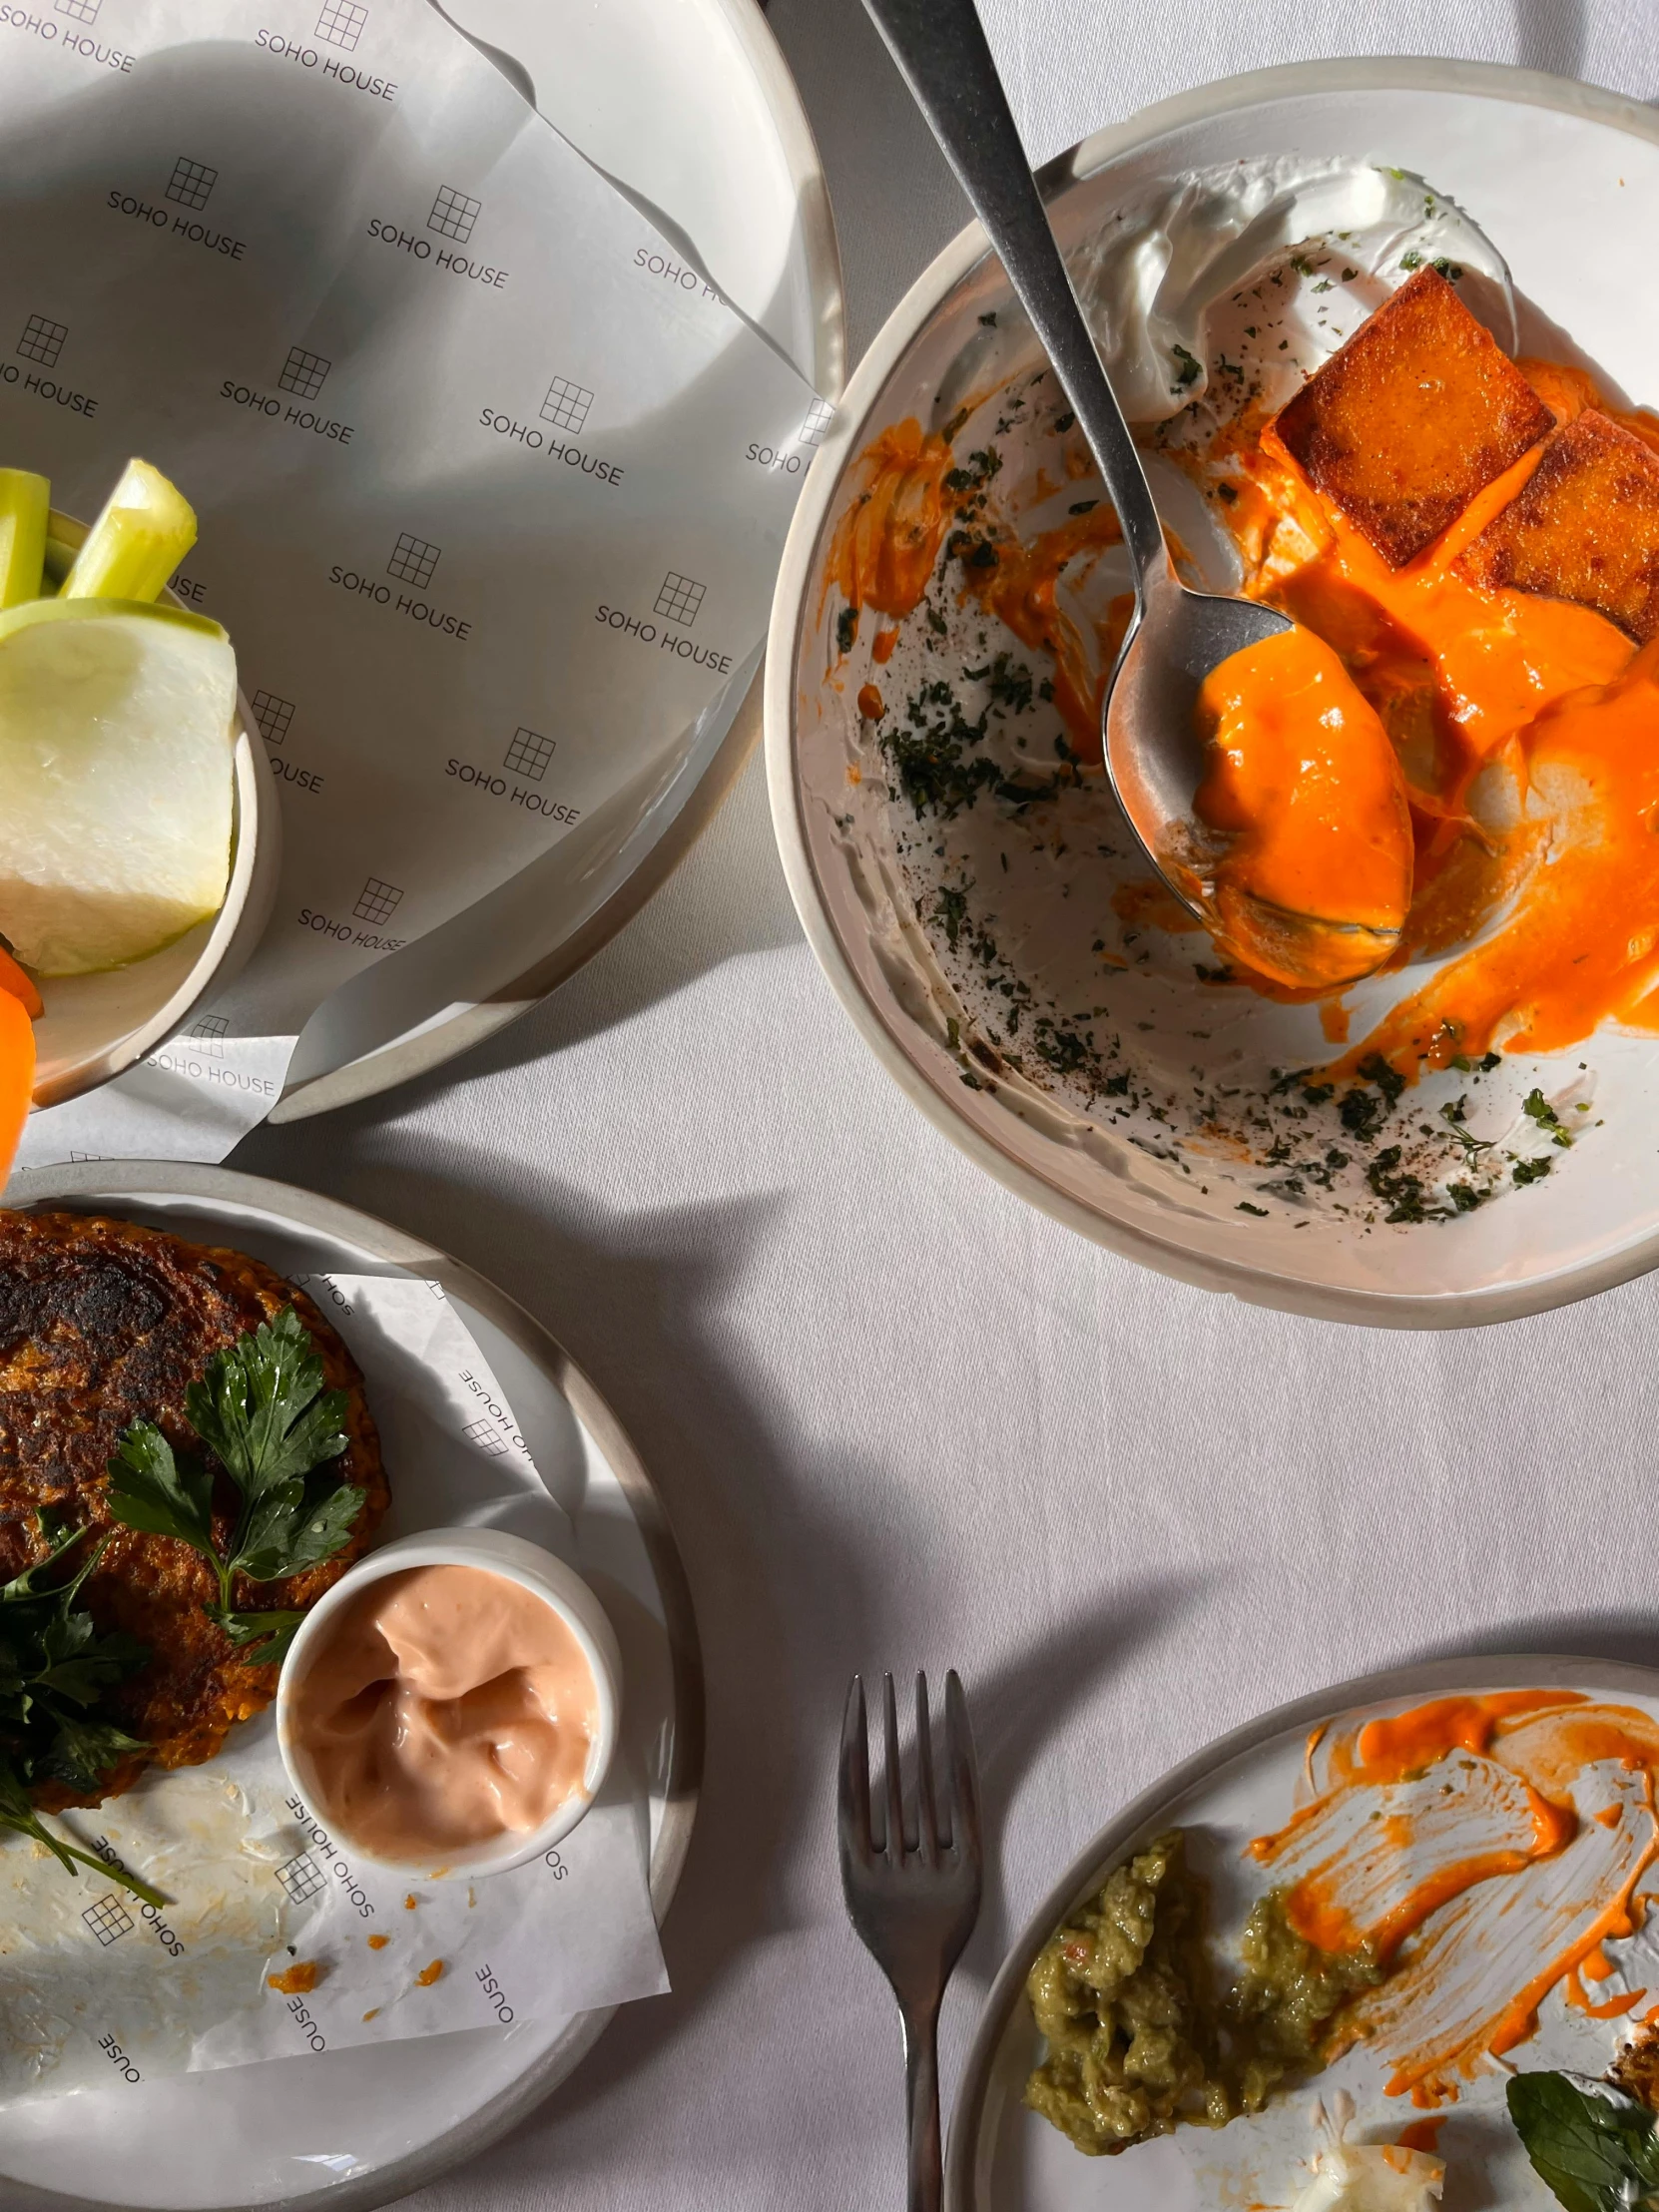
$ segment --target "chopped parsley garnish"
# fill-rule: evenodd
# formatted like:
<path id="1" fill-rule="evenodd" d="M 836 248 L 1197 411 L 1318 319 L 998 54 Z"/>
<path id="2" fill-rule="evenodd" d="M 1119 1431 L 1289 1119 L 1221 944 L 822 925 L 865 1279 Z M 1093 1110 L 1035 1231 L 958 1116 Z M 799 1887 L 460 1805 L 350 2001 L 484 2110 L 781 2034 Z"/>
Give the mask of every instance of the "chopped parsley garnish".
<path id="1" fill-rule="evenodd" d="M 1547 1156 L 1539 1159 L 1515 1161 L 1512 1170 L 1512 1180 L 1516 1185 L 1524 1186 L 1547 1177 L 1551 1171 L 1553 1163 Z"/>
<path id="2" fill-rule="evenodd" d="M 295 1611 L 236 1611 L 232 1602 L 235 1576 L 256 1582 L 280 1581 L 329 1559 L 345 1545 L 364 1498 L 359 1486 L 335 1480 L 329 1464 L 349 1447 L 340 1422 L 348 1401 L 343 1390 L 322 1391 L 323 1365 L 293 1306 L 215 1356 L 203 1376 L 186 1388 L 186 1417 L 196 1434 L 229 1476 L 240 1496 L 230 1543 L 223 1550 L 214 1535 L 213 1462 L 178 1453 L 155 1422 L 140 1421 L 126 1430 L 110 1463 L 108 1502 L 112 1515 L 126 1526 L 184 1542 L 206 1556 L 219 1578 L 219 1603 L 204 1608 L 251 1665 L 279 1661 L 303 1615 Z"/>
<path id="3" fill-rule="evenodd" d="M 843 654 L 850 651 L 857 634 L 859 611 L 856 607 L 848 606 L 841 610 L 836 623 L 836 639 L 838 650 Z"/>
<path id="4" fill-rule="evenodd" d="M 1202 371 L 1202 364 L 1190 351 L 1179 343 L 1172 345 L 1172 351 L 1179 364 L 1175 388 L 1184 389 L 1196 381 Z"/>
<path id="5" fill-rule="evenodd" d="M 1532 1121 L 1549 1134 L 1553 1143 L 1560 1148 L 1571 1148 L 1573 1138 L 1543 1095 L 1540 1089 L 1535 1087 L 1523 1101 L 1523 1111 Z"/>

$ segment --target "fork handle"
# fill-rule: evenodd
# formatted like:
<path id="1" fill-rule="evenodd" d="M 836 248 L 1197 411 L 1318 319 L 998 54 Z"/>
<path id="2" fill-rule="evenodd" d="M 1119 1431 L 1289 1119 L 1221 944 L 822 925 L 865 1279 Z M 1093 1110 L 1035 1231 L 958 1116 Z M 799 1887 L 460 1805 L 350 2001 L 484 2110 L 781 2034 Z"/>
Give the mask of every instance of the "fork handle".
<path id="1" fill-rule="evenodd" d="M 923 2009 L 900 2007 L 906 2075 L 907 2137 L 907 2212 L 942 2212 L 942 2173 L 937 2055 L 938 2001 Z"/>

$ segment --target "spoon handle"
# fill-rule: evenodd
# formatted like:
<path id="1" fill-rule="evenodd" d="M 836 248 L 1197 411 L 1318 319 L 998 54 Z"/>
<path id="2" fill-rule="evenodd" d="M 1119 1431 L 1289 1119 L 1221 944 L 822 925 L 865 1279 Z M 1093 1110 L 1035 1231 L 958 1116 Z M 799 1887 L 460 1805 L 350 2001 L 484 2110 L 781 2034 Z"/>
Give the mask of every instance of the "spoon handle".
<path id="1" fill-rule="evenodd" d="M 1168 573 L 1162 531 L 1141 462 L 1067 276 L 973 0 L 864 0 L 868 9 L 983 226 L 1057 373 L 1111 493 L 1140 588 Z"/>

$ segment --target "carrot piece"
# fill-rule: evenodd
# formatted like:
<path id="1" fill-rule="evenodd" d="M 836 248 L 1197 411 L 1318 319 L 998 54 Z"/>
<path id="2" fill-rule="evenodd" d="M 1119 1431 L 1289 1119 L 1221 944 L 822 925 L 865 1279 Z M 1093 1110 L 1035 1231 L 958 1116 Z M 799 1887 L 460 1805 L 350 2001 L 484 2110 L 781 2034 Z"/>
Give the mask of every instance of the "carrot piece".
<path id="1" fill-rule="evenodd" d="M 35 1071 L 35 1043 L 31 1022 L 20 1000 L 8 991 L 0 991 L 0 1182 L 8 1171 L 30 1109 Z"/>
<path id="2" fill-rule="evenodd" d="M 9 993 L 20 1001 L 31 1019 L 40 1017 L 44 1010 L 41 996 L 34 982 L 6 948 L 0 942 L 0 991 Z"/>

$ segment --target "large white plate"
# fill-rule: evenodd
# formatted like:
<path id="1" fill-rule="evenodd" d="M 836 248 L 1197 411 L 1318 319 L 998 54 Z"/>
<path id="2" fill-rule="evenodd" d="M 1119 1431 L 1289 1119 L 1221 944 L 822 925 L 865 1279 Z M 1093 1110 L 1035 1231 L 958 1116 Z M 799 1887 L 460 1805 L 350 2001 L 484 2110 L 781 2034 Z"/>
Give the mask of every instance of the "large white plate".
<path id="1" fill-rule="evenodd" d="M 1029 1922 L 1005 1959 L 985 2001 L 952 2115 L 946 2163 L 945 2212 L 1219 2212 L 1199 2195 L 1175 2137 L 1167 2137 L 1115 2158 L 1088 2158 L 1021 2102 L 1022 2084 L 1043 2050 L 1023 1994 L 1031 1963 L 1054 1931 L 1135 1850 L 1172 1824 L 1242 1839 L 1283 1825 L 1313 1728 L 1459 1692 L 1562 1688 L 1645 1708 L 1659 1718 L 1659 1669 L 1570 1657 L 1521 1655 L 1420 1665 L 1348 1682 L 1274 1710 L 1204 1749 L 1128 1806 L 1091 1842 Z M 1437 2149 L 1447 2162 L 1446 2204 L 1479 2205 L 1481 2212 L 1544 2212 L 1554 2201 L 1533 2175 L 1501 2114 L 1449 2105 Z M 1511 2054 L 1522 2068 L 1539 2063 L 1522 2043 Z M 1280 2101 L 1310 2105 L 1319 2085 L 1317 2078 L 1305 2094 Z M 1405 2099 L 1398 2124 L 1415 2116 Z M 1368 2139 L 1394 2140 L 1393 2129 Z M 1221 2140 L 1198 2133 L 1202 2146 Z"/>
<path id="2" fill-rule="evenodd" d="M 451 0 L 443 11 L 482 46 L 567 137 L 671 232 L 694 244 L 714 279 L 824 395 L 837 399 L 845 378 L 845 332 L 838 251 L 820 158 L 798 91 L 756 0 Z M 371 970 L 304 1032 L 273 1121 L 299 1119 L 384 1090 L 447 1060 L 518 1017 L 591 958 L 663 883 L 712 819 L 761 734 L 760 676 L 712 722 L 668 783 L 595 867 L 572 883 L 556 849 L 477 906 Z"/>
<path id="3" fill-rule="evenodd" d="M 815 951 L 863 1038 L 913 1101 L 970 1157 L 1014 1191 L 1099 1243 L 1200 1286 L 1321 1318 L 1409 1327 L 1465 1326 L 1541 1311 L 1631 1278 L 1659 1262 L 1659 1155 L 1650 1139 L 1658 1100 L 1653 1040 L 1603 1031 L 1553 1064 L 1531 1061 L 1527 1082 L 1559 1091 L 1589 1062 L 1601 1125 L 1552 1178 L 1451 1222 L 1399 1228 L 1325 1217 L 1256 1219 L 1227 1201 L 1188 1202 L 1176 1174 L 1066 1109 L 1032 1114 L 1001 1085 L 968 1088 L 936 1002 L 900 941 L 913 916 L 896 910 L 881 885 L 890 856 L 876 831 L 842 830 L 859 674 L 844 683 L 828 630 L 839 602 L 823 588 L 830 532 L 853 493 L 849 465 L 879 430 L 910 415 L 928 423 L 948 375 L 984 337 L 977 323 L 1011 301 L 977 225 L 966 229 L 914 284 L 860 363 L 797 511 L 780 575 L 767 656 L 766 737 L 774 819 L 792 893 Z M 1362 158 L 1423 174 L 1464 206 L 1510 260 L 1518 292 L 1632 397 L 1658 398 L 1659 293 L 1640 283 L 1659 198 L 1659 117 L 1633 100 L 1533 73 L 1449 61 L 1324 62 L 1267 70 L 1179 96 L 1089 140 L 1042 171 L 1041 183 L 1064 243 L 1092 237 L 1141 182 L 1258 155 Z"/>
<path id="4" fill-rule="evenodd" d="M 0 2147 L 0 2206 L 7 2212 L 277 2212 L 301 2205 L 353 2212 L 400 2198 L 493 2141 L 570 2073 L 613 2015 L 605 2009 L 558 2021 L 531 2022 L 147 2082 L 139 2090 L 74 2094 L 8 2111 Z M 622 1587 L 634 1602 L 617 1622 L 629 1684 L 623 1734 L 651 1784 L 651 1892 L 659 1923 L 668 1909 L 688 1850 L 703 1762 L 702 1678 L 694 1615 L 671 1529 L 650 1476 L 604 1400 L 559 1345 L 506 1295 L 450 1256 L 367 1216 L 285 1185 L 207 1166 L 97 1163 L 18 1177 L 12 1203 L 109 1213 L 254 1254 L 280 1271 L 406 1272 L 440 1282 L 503 1384 L 544 1481 L 574 1515 L 580 1564 Z"/>

